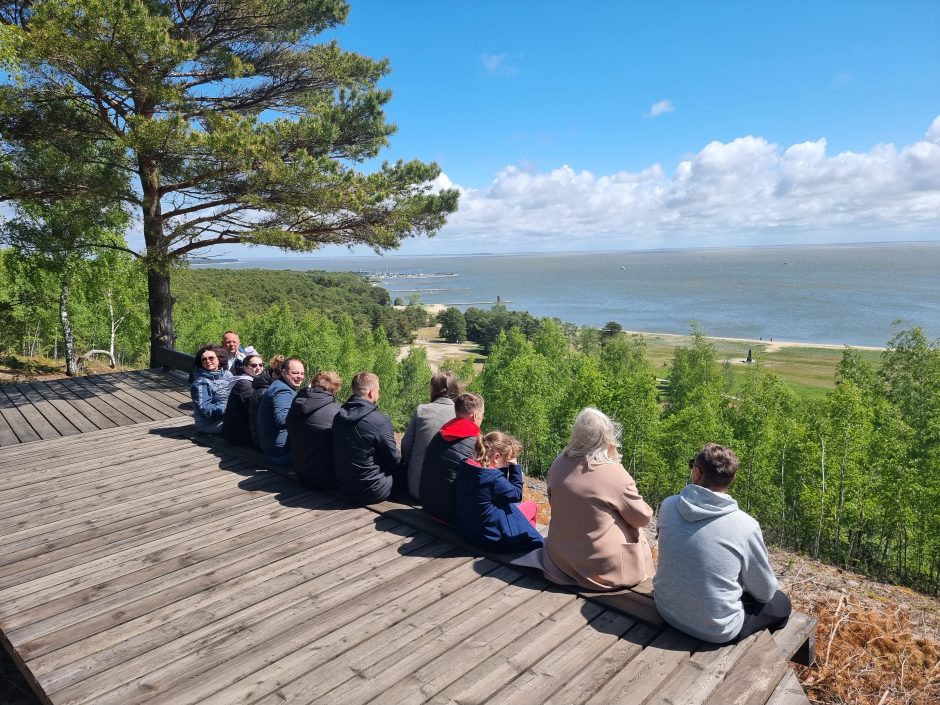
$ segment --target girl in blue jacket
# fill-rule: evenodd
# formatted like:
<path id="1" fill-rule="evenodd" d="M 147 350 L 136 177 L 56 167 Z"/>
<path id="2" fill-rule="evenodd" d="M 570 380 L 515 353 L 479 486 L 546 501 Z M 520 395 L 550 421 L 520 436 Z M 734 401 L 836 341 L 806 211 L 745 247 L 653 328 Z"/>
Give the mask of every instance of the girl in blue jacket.
<path id="1" fill-rule="evenodd" d="M 456 528 L 466 539 L 488 550 L 499 552 L 529 551 L 543 546 L 544 540 L 521 510 L 518 503 L 522 500 L 523 488 L 522 470 L 516 459 L 522 445 L 515 439 L 500 432 L 492 432 L 477 438 L 475 457 L 463 461 L 458 468 L 456 476 Z"/>

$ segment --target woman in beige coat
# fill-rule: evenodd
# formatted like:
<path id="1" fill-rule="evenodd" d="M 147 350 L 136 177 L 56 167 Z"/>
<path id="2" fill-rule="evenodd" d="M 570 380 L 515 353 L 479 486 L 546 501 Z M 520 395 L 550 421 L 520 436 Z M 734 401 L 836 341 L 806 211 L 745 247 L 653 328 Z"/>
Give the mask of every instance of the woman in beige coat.
<path id="1" fill-rule="evenodd" d="M 633 479 L 618 460 L 619 427 L 599 410 L 589 407 L 581 411 L 574 424 L 570 443 L 551 465 L 547 480 L 551 512 L 551 521 L 542 560 L 544 575 L 553 582 L 566 585 L 575 584 L 590 590 L 612 590 L 636 584 L 652 576 L 655 571 L 649 544 L 642 529 L 651 519 L 653 511 L 640 495 Z"/>

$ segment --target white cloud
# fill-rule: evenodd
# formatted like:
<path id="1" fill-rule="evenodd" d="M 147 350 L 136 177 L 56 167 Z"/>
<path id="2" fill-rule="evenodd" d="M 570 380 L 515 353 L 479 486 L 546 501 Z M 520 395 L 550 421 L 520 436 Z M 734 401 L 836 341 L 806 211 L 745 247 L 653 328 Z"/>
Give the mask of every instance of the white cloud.
<path id="1" fill-rule="evenodd" d="M 900 149 L 891 144 L 878 144 L 866 151 L 828 154 L 825 139 L 782 147 L 761 137 L 745 136 L 726 143 L 714 141 L 679 163 L 670 175 L 657 163 L 639 171 L 599 175 L 565 166 L 537 173 L 506 165 L 486 189 L 462 188 L 460 211 L 452 216 L 433 249 L 479 251 L 511 241 L 513 249 L 597 249 L 603 247 L 643 247 L 870 239 L 880 233 L 887 239 L 940 237 L 940 117 L 934 120 L 923 139 Z"/>
<path id="2" fill-rule="evenodd" d="M 512 76 L 519 74 L 519 68 L 512 63 L 513 59 L 518 58 L 505 53 L 500 53 L 496 54 L 490 53 L 483 53 L 480 58 L 486 72 L 493 75 Z"/>
<path id="3" fill-rule="evenodd" d="M 644 117 L 650 117 L 654 118 L 667 113 L 675 112 L 675 108 L 671 100 L 665 99 L 654 103 Z"/>

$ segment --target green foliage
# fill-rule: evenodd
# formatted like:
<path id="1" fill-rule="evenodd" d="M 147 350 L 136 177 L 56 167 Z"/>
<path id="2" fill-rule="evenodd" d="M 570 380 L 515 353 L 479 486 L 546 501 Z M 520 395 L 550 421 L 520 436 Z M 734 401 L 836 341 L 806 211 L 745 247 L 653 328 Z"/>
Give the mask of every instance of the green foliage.
<path id="1" fill-rule="evenodd" d="M 433 191 L 439 167 L 415 161 L 376 164 L 367 174 L 356 167 L 377 157 L 395 129 L 383 112 L 392 92 L 377 85 L 389 72 L 388 62 L 341 50 L 335 41 L 316 45 L 316 36 L 343 24 L 349 7 L 340 0 L 243 0 L 239 3 L 192 0 L 117 2 L 110 0 L 8 0 L 0 4 L 3 29 L 0 62 L 16 69 L 0 87 L 0 125 L 7 154 L 41 139 L 66 156 L 71 143 L 93 141 L 120 182 L 110 197 L 135 209 L 141 217 L 148 274 L 152 346 L 172 345 L 174 333 L 167 275 L 171 264 L 189 253 L 212 245 L 246 243 L 309 251 L 326 244 L 365 244 L 379 250 L 397 247 L 403 237 L 434 234 L 457 207 L 457 190 Z M 5 197 L 57 200 L 75 187 L 55 169 L 5 163 L 0 171 L 0 191 Z"/>
<path id="2" fill-rule="evenodd" d="M 759 520 L 768 539 L 839 565 L 935 593 L 940 590 L 940 447 L 940 349 L 917 328 L 900 332 L 887 347 L 879 377 L 863 355 L 846 348 L 839 364 L 836 387 L 821 400 L 799 396 L 777 374 L 753 363 L 741 372 L 733 395 L 715 348 L 696 326 L 690 346 L 675 350 L 665 400 L 658 400 L 655 374 L 641 337 L 611 336 L 604 345 L 573 350 L 561 326 L 545 320 L 527 335 L 519 327 L 497 332 L 483 371 L 471 385 L 486 398 L 485 429 L 502 429 L 522 439 L 527 473 L 542 474 L 567 442 L 572 419 L 583 406 L 596 406 L 622 424 L 621 460 L 635 478 L 644 496 L 654 507 L 689 481 L 688 460 L 708 441 L 734 447 L 741 464 L 731 492 L 743 508 Z"/>
<path id="3" fill-rule="evenodd" d="M 481 345 L 485 353 L 489 354 L 500 333 L 506 333 L 512 328 L 518 328 L 527 339 L 531 339 L 539 327 L 539 321 L 527 312 L 509 311 L 503 304 L 496 304 L 488 310 L 471 307 L 466 310 L 464 314 L 467 330 L 467 338 Z"/>
<path id="4" fill-rule="evenodd" d="M 440 333 L 441 338 L 451 343 L 463 343 L 467 338 L 467 327 L 466 320 L 463 313 L 458 309 L 454 307 L 450 307 L 444 311 L 439 315 L 439 320 L 441 324 Z"/>

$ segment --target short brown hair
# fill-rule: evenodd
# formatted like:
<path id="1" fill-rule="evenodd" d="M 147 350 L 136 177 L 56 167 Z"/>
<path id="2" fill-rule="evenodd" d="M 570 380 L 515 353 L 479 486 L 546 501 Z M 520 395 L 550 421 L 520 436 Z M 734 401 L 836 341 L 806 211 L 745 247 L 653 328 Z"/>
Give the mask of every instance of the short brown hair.
<path id="1" fill-rule="evenodd" d="M 703 477 L 705 487 L 710 488 L 724 489 L 734 481 L 739 465 L 738 459 L 733 450 L 715 443 L 710 443 L 705 445 L 694 460 L 694 467 L 698 467 Z"/>
<path id="2" fill-rule="evenodd" d="M 342 379 L 335 371 L 320 371 L 311 379 L 310 387 L 315 388 L 319 387 L 325 391 L 335 395 L 342 386 Z"/>
<path id="3" fill-rule="evenodd" d="M 460 391 L 457 378 L 452 374 L 448 372 L 437 372 L 432 377 L 430 383 L 430 394 L 431 402 L 442 397 L 454 399 L 459 395 Z"/>
<path id="4" fill-rule="evenodd" d="M 484 407 L 484 401 L 482 397 L 474 393 L 466 392 L 458 395 L 454 400 L 455 413 L 457 417 L 464 418 L 468 418 L 482 410 Z"/>
<path id="5" fill-rule="evenodd" d="M 372 372 L 364 371 L 358 373 L 352 378 L 351 389 L 353 395 L 361 397 L 368 393 L 368 389 L 378 389 L 380 386 L 380 381 L 378 376 Z"/>

